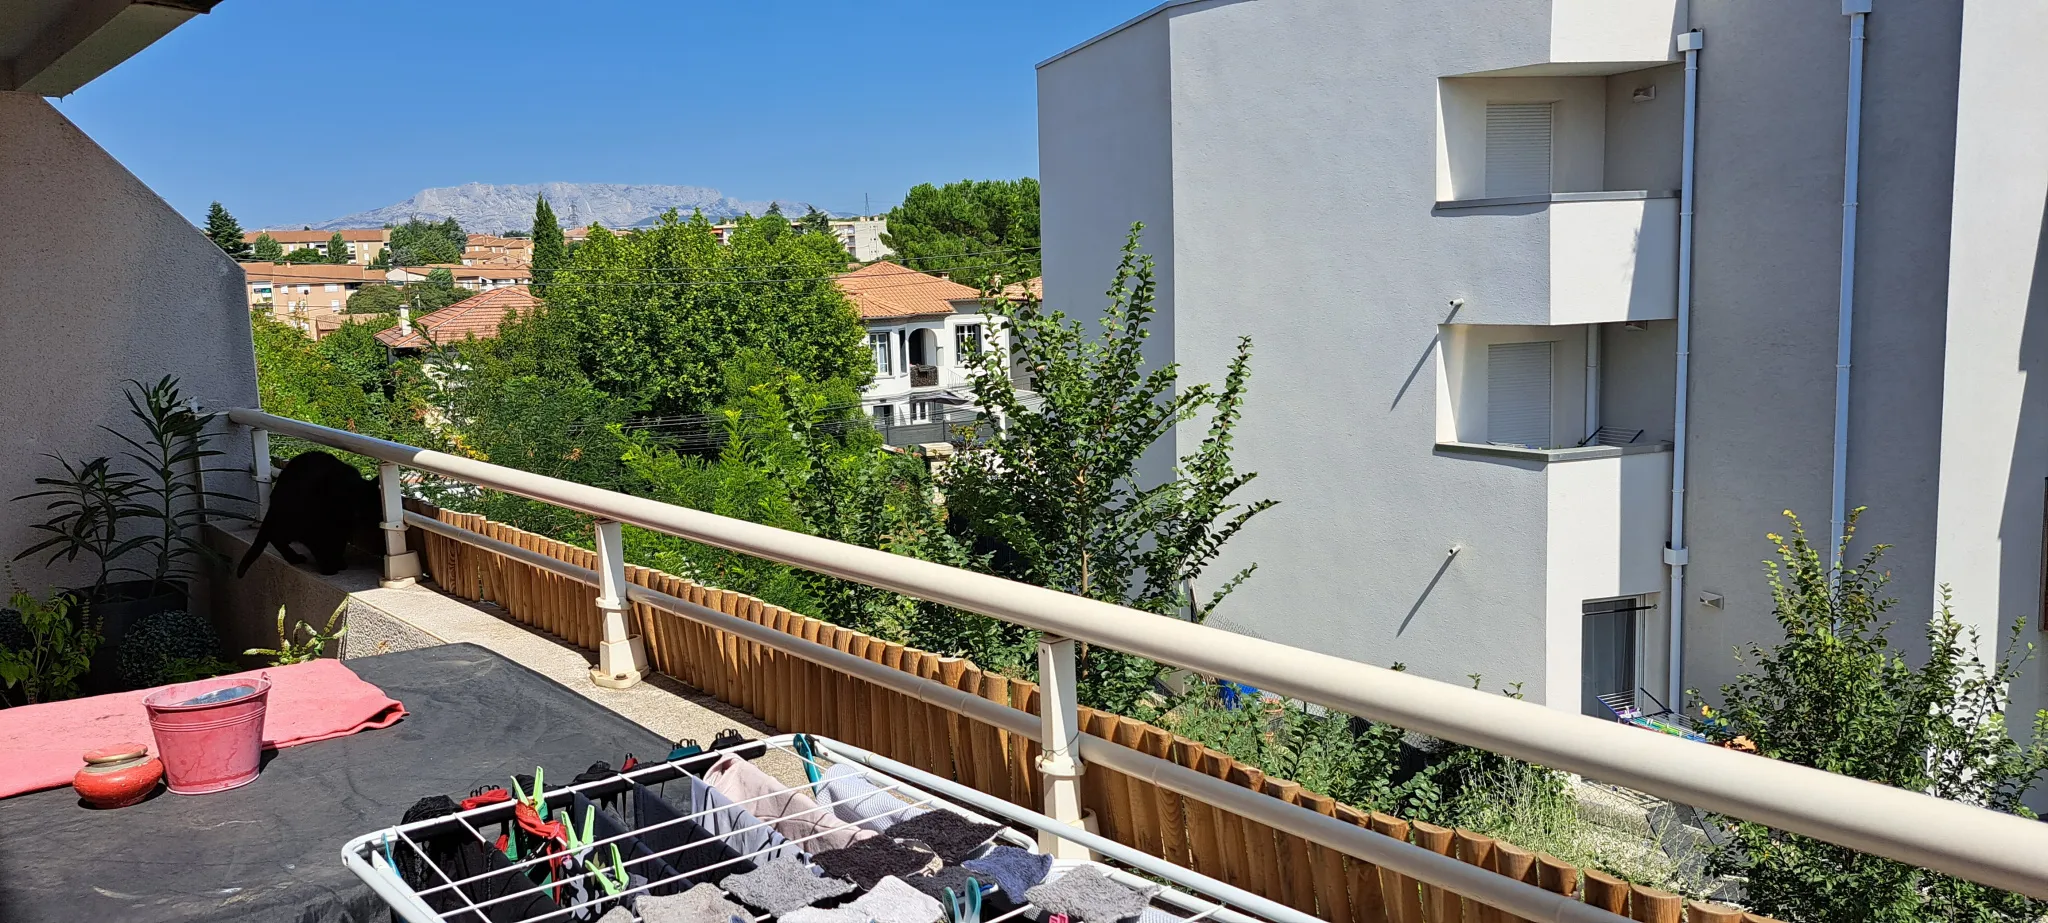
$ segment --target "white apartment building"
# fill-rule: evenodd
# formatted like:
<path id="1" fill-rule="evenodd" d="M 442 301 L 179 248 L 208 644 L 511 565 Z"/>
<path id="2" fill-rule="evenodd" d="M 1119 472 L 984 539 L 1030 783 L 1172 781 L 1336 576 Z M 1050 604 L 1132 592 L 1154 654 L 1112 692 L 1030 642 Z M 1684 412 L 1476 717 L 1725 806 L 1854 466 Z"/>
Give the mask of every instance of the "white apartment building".
<path id="1" fill-rule="evenodd" d="M 979 357 L 989 350 L 1008 350 L 1007 333 L 985 312 L 980 292 L 972 287 L 886 262 L 878 262 L 838 277 L 837 284 L 860 313 L 875 364 L 875 378 L 863 392 L 863 408 L 896 444 L 948 440 L 949 428 L 965 425 L 973 420 L 971 384 Z"/>
<path id="2" fill-rule="evenodd" d="M 879 215 L 846 219 L 831 219 L 829 223 L 832 232 L 855 261 L 872 262 L 894 255 L 894 251 L 882 242 L 881 236 L 886 230 L 887 220 Z M 727 243 L 736 223 L 728 221 L 713 225 L 713 234 L 720 243 Z M 791 220 L 792 228 L 800 227 L 799 221 Z"/>
<path id="3" fill-rule="evenodd" d="M 2027 373 L 2048 364 L 2048 339 L 2031 327 L 2048 179 L 2048 115 L 2037 99 L 2048 12 L 2018 0 L 1533 0 L 1404 4 L 1350 0 L 1175 0 L 1038 66 L 1045 297 L 1072 312 L 1100 301 L 1132 221 L 1157 261 L 1159 322 L 1149 347 L 1191 381 L 1220 380 L 1239 334 L 1255 340 L 1250 396 L 1236 444 L 1239 468 L 1260 473 L 1246 495 L 1280 500 L 1233 541 L 1212 574 L 1260 565 L 1211 624 L 1452 681 L 1473 673 L 1560 709 L 1604 713 L 1598 696 L 1619 694 L 1654 712 L 1683 688 L 1715 692 L 1739 670 L 1733 647 L 1778 639 L 1762 562 L 1792 509 L 1824 547 L 1833 517 L 1867 504 L 1852 554 L 1888 542 L 1898 640 L 1911 649 L 1943 583 L 1989 653 L 2019 616 L 2040 626 L 2048 411 Z M 2025 712 L 2043 704 L 2038 663 L 2012 693 Z M 1203 438 L 1199 420 L 1176 435 L 1183 454 Z"/>

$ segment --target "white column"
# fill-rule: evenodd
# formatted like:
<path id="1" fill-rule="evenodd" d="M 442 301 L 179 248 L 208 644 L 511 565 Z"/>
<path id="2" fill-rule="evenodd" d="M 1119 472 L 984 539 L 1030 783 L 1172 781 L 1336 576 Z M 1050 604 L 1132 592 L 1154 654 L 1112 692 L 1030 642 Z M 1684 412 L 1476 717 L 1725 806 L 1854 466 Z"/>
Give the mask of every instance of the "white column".
<path id="1" fill-rule="evenodd" d="M 381 587 L 396 588 L 411 586 L 422 572 L 417 553 L 408 551 L 402 504 L 402 495 L 399 465 L 384 462 L 379 468 L 379 489 L 382 509 L 380 527 L 384 532 L 385 550 Z"/>
<path id="2" fill-rule="evenodd" d="M 255 485 L 257 509 L 259 519 L 268 513 L 273 476 L 273 466 L 270 458 L 269 437 L 267 430 L 253 427 L 251 431 L 252 451 L 252 465 L 251 472 Z"/>
<path id="3" fill-rule="evenodd" d="M 602 639 L 598 645 L 599 663 L 589 671 L 595 685 L 610 688 L 625 688 L 637 684 L 648 671 L 643 639 L 630 633 L 627 617 L 629 602 L 627 598 L 621 523 L 615 521 L 601 520 L 596 523 L 599 587 L 597 606 L 602 624 Z"/>
<path id="4" fill-rule="evenodd" d="M 1045 815 L 1078 828 L 1084 824 L 1079 795 L 1079 782 L 1083 768 L 1077 753 L 1079 729 L 1077 701 L 1076 641 L 1044 635 L 1038 646 L 1043 747 L 1038 767 L 1043 777 Z M 1058 858 L 1087 859 L 1087 848 L 1043 832 L 1039 836 L 1041 851 Z"/>

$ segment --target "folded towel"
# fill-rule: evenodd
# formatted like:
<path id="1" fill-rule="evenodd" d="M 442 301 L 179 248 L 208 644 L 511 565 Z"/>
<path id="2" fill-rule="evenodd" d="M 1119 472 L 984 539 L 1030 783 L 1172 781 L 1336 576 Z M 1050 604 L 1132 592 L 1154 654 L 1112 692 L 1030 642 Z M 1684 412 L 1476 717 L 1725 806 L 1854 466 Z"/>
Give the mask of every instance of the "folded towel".
<path id="1" fill-rule="evenodd" d="M 822 774 L 818 792 L 818 800 L 830 806 L 835 816 L 842 820 L 879 833 L 892 824 L 928 813 L 932 809 L 910 806 L 890 792 L 883 791 L 866 780 L 853 765 L 841 763 L 830 767 Z"/>
<path id="2" fill-rule="evenodd" d="M 703 775 L 704 781 L 757 817 L 768 822 L 781 834 L 808 852 L 843 848 L 860 839 L 875 836 L 875 832 L 850 825 L 823 808 L 807 794 L 784 784 L 735 754 L 727 754 Z"/>
<path id="3" fill-rule="evenodd" d="M 1063 913 L 1072 918 L 1093 923 L 1110 923 L 1141 915 L 1148 907 L 1152 896 L 1158 893 L 1159 887 L 1149 887 L 1142 891 L 1134 890 L 1111 880 L 1093 865 L 1084 865 L 1067 872 L 1055 880 L 1032 887 L 1026 893 L 1028 901 L 1049 913 Z"/>
<path id="4" fill-rule="evenodd" d="M 850 879 L 863 889 L 871 889 L 888 876 L 906 877 L 928 873 L 939 868 L 942 862 L 934 851 L 918 841 L 877 836 L 847 847 L 813 854 L 812 861 L 829 876 Z"/>
<path id="5" fill-rule="evenodd" d="M 758 907 L 776 916 L 808 906 L 822 900 L 843 895 L 856 889 L 851 881 L 821 876 L 803 862 L 785 857 L 772 860 L 756 871 L 726 878 L 723 883 L 731 895 L 751 906 Z"/>
<path id="6" fill-rule="evenodd" d="M 891 837 L 915 839 L 931 847 L 940 857 L 949 862 L 958 862 L 967 858 L 1000 831 L 1000 826 L 974 822 L 951 812 L 940 810 L 892 825 L 884 831 Z"/>
<path id="7" fill-rule="evenodd" d="M 898 878 L 888 876 L 866 894 L 840 907 L 832 909 L 805 908 L 780 916 L 781 923 L 899 923 L 937 923 L 946 912 L 940 901 L 924 894 Z"/>
<path id="8" fill-rule="evenodd" d="M 642 896 L 635 907 L 645 923 L 727 923 L 736 916 L 751 923 L 752 914 L 739 905 L 727 899 L 725 893 L 716 886 L 707 883 L 697 885 L 680 894 L 669 896 Z"/>
<path id="9" fill-rule="evenodd" d="M 1026 901 L 1025 892 L 1045 879 L 1052 865 L 1052 857 L 1009 846 L 995 846 L 984 856 L 961 863 L 966 869 L 999 886 L 1005 895 L 1014 901 Z"/>

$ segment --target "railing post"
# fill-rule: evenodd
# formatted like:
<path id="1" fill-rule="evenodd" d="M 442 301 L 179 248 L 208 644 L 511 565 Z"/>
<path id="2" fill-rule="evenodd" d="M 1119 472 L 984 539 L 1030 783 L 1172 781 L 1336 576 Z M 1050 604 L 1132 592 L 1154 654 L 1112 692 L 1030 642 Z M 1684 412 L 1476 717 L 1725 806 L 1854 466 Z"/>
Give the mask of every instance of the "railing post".
<path id="1" fill-rule="evenodd" d="M 381 504 L 381 518 L 380 527 L 384 534 L 385 550 L 381 586 L 387 588 L 411 587 L 422 572 L 417 552 L 408 551 L 402 503 L 402 490 L 399 465 L 387 462 L 380 464 L 378 482 Z"/>
<path id="2" fill-rule="evenodd" d="M 1079 728 L 1077 696 L 1076 641 L 1043 634 L 1038 646 L 1043 751 L 1037 765 L 1043 777 L 1045 815 L 1074 827 L 1084 826 L 1079 794 L 1079 782 L 1083 768 L 1078 756 Z M 1087 848 L 1042 831 L 1039 838 L 1041 850 L 1057 858 L 1088 859 Z"/>
<path id="3" fill-rule="evenodd" d="M 273 476 L 273 465 L 270 457 L 269 434 L 267 430 L 251 427 L 252 453 L 251 475 L 255 484 L 258 519 L 268 513 Z"/>
<path id="4" fill-rule="evenodd" d="M 628 609 L 621 524 L 617 521 L 599 520 L 596 524 L 599 588 L 597 603 L 602 626 L 598 665 L 590 670 L 592 681 L 597 685 L 609 688 L 625 688 L 637 684 L 648 670 L 643 640 L 629 631 L 627 620 Z"/>

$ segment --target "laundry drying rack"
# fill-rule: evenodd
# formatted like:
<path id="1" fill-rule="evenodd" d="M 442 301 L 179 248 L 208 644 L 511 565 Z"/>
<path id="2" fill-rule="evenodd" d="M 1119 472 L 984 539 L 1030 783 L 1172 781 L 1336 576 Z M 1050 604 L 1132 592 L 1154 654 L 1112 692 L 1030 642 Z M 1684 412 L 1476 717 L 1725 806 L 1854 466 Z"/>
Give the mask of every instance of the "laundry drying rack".
<path id="1" fill-rule="evenodd" d="M 573 826 L 577 819 L 567 810 L 579 794 L 593 801 L 619 793 L 637 784 L 653 787 L 690 778 L 729 752 L 755 760 L 772 751 L 786 754 L 803 767 L 810 782 L 738 802 L 739 806 L 798 793 L 812 796 L 824 770 L 847 764 L 867 783 L 914 808 L 950 811 L 970 821 L 1003 826 L 990 843 L 1039 852 L 1041 836 L 1068 841 L 1088 850 L 1089 859 L 1055 859 L 1048 881 L 1091 865 L 1112 881 L 1136 889 L 1158 887 L 1144 919 L 1228 923 L 1320 923 L 1313 916 L 952 781 L 836 740 L 806 735 L 783 735 L 634 767 L 611 776 L 520 796 L 543 801 Z M 673 874 L 628 888 L 581 887 L 574 892 L 600 895 L 576 902 L 556 898 L 547 909 L 530 915 L 507 914 L 508 908 L 536 894 L 556 893 L 584 878 L 587 886 L 605 874 L 603 866 L 565 871 L 534 868 L 550 860 L 545 855 L 507 861 L 507 867 L 527 871 L 518 890 L 473 901 L 462 889 L 488 876 L 440 867 L 422 843 L 471 837 L 486 850 L 500 847 L 496 831 L 513 823 L 517 799 L 369 832 L 350 840 L 342 849 L 343 863 L 393 909 L 395 918 L 415 923 L 508 923 L 544 923 L 590 919 L 634 893 L 703 880 L 710 868 L 673 869 Z M 1022 901 L 1016 906 L 977 923 L 1046 923 L 1053 915 Z M 820 834 L 784 841 L 783 845 L 738 854 L 743 861 L 794 845 L 807 861 Z M 626 872 L 651 869 L 675 849 L 625 860 Z M 425 898 L 462 894 L 458 909 L 436 912 Z M 629 833 L 578 844 L 596 849 L 650 831 L 645 825 Z M 836 802 L 819 799 L 819 811 L 828 812 L 859 799 Z M 400 864 L 414 867 L 417 888 L 397 869 Z M 709 810 L 669 820 L 667 824 L 700 819 Z M 720 835 L 734 841 L 750 831 L 741 828 Z M 770 915 L 757 915 L 754 923 L 772 920 Z M 635 923 L 643 918 L 626 908 Z"/>

